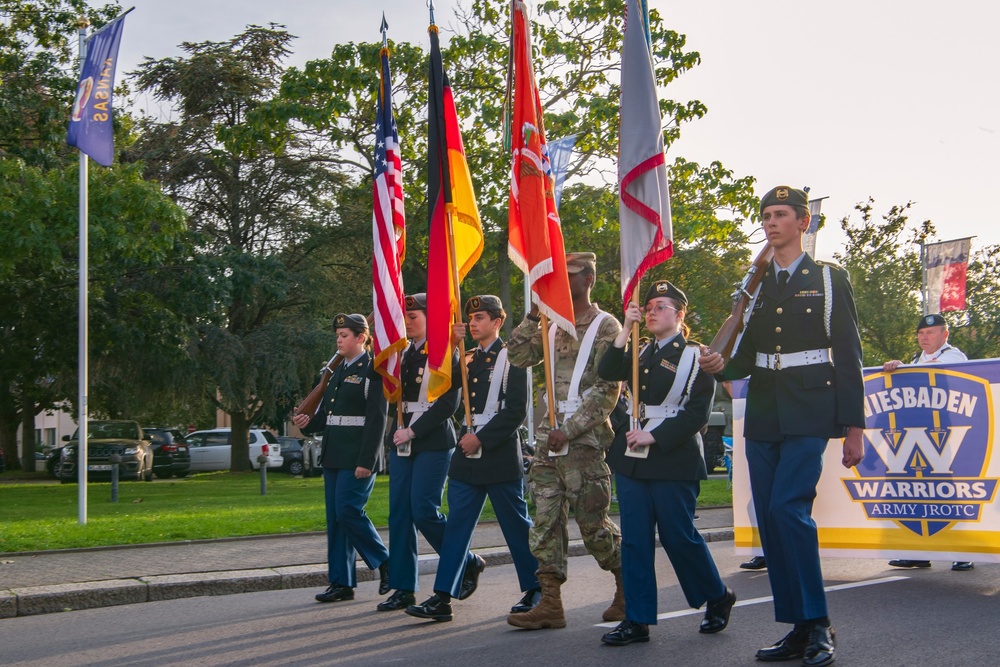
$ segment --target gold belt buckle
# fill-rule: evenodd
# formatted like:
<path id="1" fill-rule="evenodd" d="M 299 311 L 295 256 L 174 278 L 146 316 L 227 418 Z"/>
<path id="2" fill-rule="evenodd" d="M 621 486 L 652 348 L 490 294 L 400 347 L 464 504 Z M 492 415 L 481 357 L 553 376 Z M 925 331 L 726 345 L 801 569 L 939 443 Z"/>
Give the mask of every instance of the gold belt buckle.
<path id="1" fill-rule="evenodd" d="M 775 353 L 774 358 L 775 359 L 774 364 L 774 369 L 777 370 L 781 370 L 781 368 L 780 353 Z"/>

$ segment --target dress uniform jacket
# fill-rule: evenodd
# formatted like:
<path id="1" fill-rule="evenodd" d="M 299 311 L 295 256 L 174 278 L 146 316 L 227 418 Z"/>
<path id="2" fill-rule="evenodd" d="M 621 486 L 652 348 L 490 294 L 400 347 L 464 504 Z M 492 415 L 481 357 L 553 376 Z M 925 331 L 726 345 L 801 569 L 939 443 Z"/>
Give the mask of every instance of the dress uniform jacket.
<path id="1" fill-rule="evenodd" d="M 451 418 L 459 404 L 461 384 L 460 379 L 460 369 L 456 352 L 453 358 L 452 373 L 452 388 L 438 399 L 418 419 L 416 414 L 404 413 L 404 428 L 412 426 L 415 437 L 412 441 L 412 453 L 453 449 L 456 444 L 456 435 Z M 424 376 L 427 359 L 427 347 L 426 342 L 418 349 L 411 342 L 404 353 L 401 370 L 402 390 L 402 401 L 417 401 L 420 397 L 422 385 L 428 379 Z M 398 422 L 394 415 L 391 424 L 391 433 L 395 432 Z"/>
<path id="2" fill-rule="evenodd" d="M 715 388 L 715 380 L 711 375 L 701 372 L 696 362 L 695 367 L 696 377 L 686 404 L 676 416 L 665 420 L 651 431 L 655 441 L 645 459 L 626 456 L 626 434 L 630 426 L 620 429 L 607 456 L 607 462 L 616 473 L 635 479 L 686 480 L 707 479 L 707 471 L 696 436 L 708 421 Z M 679 361 L 686 345 L 698 345 L 678 335 L 655 351 L 655 342 L 642 350 L 639 359 L 639 397 L 641 402 L 649 406 L 661 405 L 674 382 Z M 598 370 L 603 379 L 631 381 L 632 351 L 610 346 L 601 361 Z M 680 369 L 682 381 L 688 381 L 689 368 Z"/>
<path id="3" fill-rule="evenodd" d="M 323 431 L 321 462 L 324 468 L 354 470 L 357 466 L 374 471 L 381 456 L 383 436 L 385 431 L 387 406 L 382 389 L 381 376 L 375 371 L 370 354 L 366 351 L 352 363 L 342 363 L 332 374 L 319 409 L 303 432 L 307 434 Z M 364 426 L 327 425 L 327 416 L 343 416 L 364 417 Z"/>
<path id="4" fill-rule="evenodd" d="M 847 271 L 831 264 L 832 306 L 828 337 L 825 322 L 824 263 L 815 263 L 807 253 L 783 289 L 778 287 L 773 262 L 766 272 L 739 347 L 724 371 L 726 380 L 750 376 L 746 410 L 745 437 L 756 440 L 779 441 L 788 436 L 843 438 L 850 426 L 864 427 L 862 353 L 852 289 Z M 756 354 L 785 354 L 816 349 L 831 349 L 832 362 L 785 368 L 778 370 L 758 367 Z"/>
<path id="5" fill-rule="evenodd" d="M 451 460 L 449 476 L 457 480 L 474 485 L 486 485 L 520 480 L 522 473 L 518 429 L 526 414 L 527 392 L 526 370 L 510 365 L 505 389 L 503 386 L 500 392 L 501 408 L 487 424 L 477 428 L 476 433 L 482 444 L 482 456 L 477 459 L 469 458 L 458 450 Z M 485 353 L 476 350 L 467 364 L 471 409 L 473 414 L 480 414 L 484 412 L 498 354 L 504 346 L 503 340 L 497 339 Z M 460 406 L 458 416 L 464 427 L 464 409 Z"/>

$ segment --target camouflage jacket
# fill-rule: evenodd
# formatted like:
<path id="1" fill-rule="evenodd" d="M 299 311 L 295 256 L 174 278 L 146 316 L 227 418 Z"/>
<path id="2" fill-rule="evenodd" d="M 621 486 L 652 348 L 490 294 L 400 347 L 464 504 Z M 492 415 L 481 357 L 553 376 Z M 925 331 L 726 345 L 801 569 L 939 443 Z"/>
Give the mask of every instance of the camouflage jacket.
<path id="1" fill-rule="evenodd" d="M 608 417 L 618 401 L 620 382 L 600 379 L 597 372 L 598 363 L 621 329 L 621 325 L 612 315 L 601 321 L 579 389 L 581 395 L 588 391 L 580 408 L 558 426 L 573 445 L 583 445 L 605 450 L 614 438 Z M 572 376 L 582 341 L 592 321 L 601 311 L 597 304 L 592 304 L 590 309 L 576 315 L 577 340 L 561 329 L 556 332 L 553 353 L 555 357 L 554 381 L 556 401 L 567 400 Z M 548 332 L 542 332 L 539 322 L 526 318 L 514 330 L 508 342 L 508 358 L 512 365 L 524 368 L 541 363 L 543 357 L 542 336 Z M 543 445 L 550 429 L 547 413 L 538 429 L 539 450 L 548 450 Z"/>

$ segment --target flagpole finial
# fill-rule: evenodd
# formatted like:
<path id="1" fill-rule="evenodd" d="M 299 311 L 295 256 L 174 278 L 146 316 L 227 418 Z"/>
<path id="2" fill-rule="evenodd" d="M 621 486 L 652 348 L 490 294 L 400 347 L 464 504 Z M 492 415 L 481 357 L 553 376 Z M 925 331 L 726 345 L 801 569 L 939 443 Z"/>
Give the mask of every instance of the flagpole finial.
<path id="1" fill-rule="evenodd" d="M 434 6 L 433 0 L 427 0 L 427 5 L 429 9 L 430 15 L 430 25 L 436 25 L 435 21 Z"/>
<path id="2" fill-rule="evenodd" d="M 385 17 L 385 13 L 383 11 L 382 18 L 380 27 L 380 31 L 382 35 L 383 43 L 383 48 L 387 47 L 387 36 L 388 24 Z"/>
<path id="3" fill-rule="evenodd" d="M 81 14 L 77 19 L 76 25 L 79 30 L 84 30 L 90 27 L 90 21 L 86 16 Z"/>

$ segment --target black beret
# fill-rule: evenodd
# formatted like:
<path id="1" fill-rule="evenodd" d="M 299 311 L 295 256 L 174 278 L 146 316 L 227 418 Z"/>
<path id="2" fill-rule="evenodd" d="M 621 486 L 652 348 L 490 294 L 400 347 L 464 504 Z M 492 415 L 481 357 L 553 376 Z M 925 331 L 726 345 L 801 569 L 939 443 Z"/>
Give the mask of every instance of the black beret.
<path id="1" fill-rule="evenodd" d="M 426 297 L 426 293 L 418 293 L 405 296 L 405 304 L 406 310 L 422 310 L 426 313 L 427 306 Z"/>
<path id="2" fill-rule="evenodd" d="M 351 314 L 339 313 L 334 317 L 333 322 L 334 329 L 346 328 L 358 333 L 364 332 L 368 330 L 368 324 L 366 318 L 360 314 Z"/>
<path id="3" fill-rule="evenodd" d="M 470 298 L 465 305 L 465 311 L 466 315 L 480 311 L 499 312 L 503 312 L 503 308 L 502 303 L 499 297 L 492 295 L 478 295 Z"/>
<path id="4" fill-rule="evenodd" d="M 809 207 L 808 196 L 804 191 L 788 186 L 781 185 L 772 189 L 761 198 L 760 205 L 760 213 L 763 214 L 764 209 L 773 205 L 783 205 Z"/>
<path id="5" fill-rule="evenodd" d="M 917 326 L 917 331 L 927 328 L 937 326 L 947 326 L 947 322 L 941 314 L 930 314 L 922 317 L 921 318 Z"/>
<path id="6" fill-rule="evenodd" d="M 659 280 L 649 286 L 645 297 L 644 304 L 653 299 L 663 297 L 670 298 L 686 307 L 688 304 L 687 296 L 678 288 L 667 280 Z"/>

